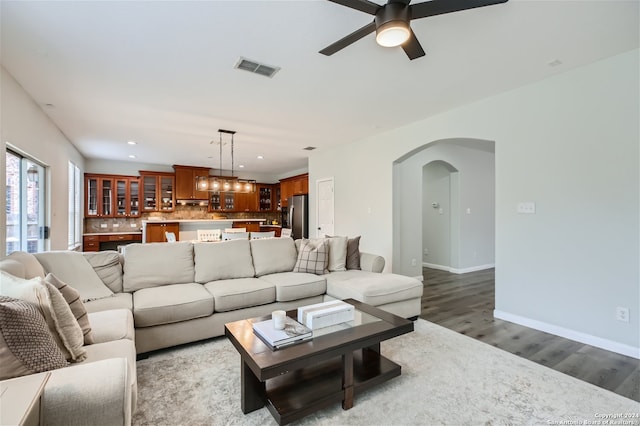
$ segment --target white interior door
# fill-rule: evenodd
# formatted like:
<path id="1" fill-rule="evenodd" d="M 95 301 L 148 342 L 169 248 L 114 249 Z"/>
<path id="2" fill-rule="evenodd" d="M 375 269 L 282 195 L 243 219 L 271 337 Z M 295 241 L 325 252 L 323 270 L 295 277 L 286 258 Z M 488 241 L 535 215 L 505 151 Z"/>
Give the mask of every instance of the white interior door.
<path id="1" fill-rule="evenodd" d="M 334 235 L 334 182 L 333 177 L 316 181 L 317 207 L 317 224 L 316 237 L 323 237 L 326 235 Z"/>

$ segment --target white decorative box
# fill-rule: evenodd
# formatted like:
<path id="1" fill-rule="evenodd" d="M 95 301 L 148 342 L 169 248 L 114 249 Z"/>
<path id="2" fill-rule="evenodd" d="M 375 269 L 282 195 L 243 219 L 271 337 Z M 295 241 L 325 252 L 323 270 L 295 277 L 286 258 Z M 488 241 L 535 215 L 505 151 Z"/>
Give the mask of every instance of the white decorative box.
<path id="1" fill-rule="evenodd" d="M 355 316 L 354 306 L 344 302 L 338 300 L 310 305 L 298 308 L 298 322 L 312 329 L 317 329 L 334 325 L 345 322 L 352 321 Z"/>

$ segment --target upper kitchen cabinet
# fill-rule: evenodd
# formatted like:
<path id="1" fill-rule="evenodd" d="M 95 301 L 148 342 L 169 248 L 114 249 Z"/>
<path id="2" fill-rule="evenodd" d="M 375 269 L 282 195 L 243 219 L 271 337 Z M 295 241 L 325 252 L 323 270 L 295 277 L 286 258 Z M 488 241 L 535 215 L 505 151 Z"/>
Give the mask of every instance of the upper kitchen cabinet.
<path id="1" fill-rule="evenodd" d="M 199 176 L 209 176 L 209 168 L 173 165 L 175 172 L 175 200 L 207 200 L 209 196 L 208 191 L 199 191 L 196 187 L 196 178 Z"/>
<path id="2" fill-rule="evenodd" d="M 114 217 L 114 178 L 112 175 L 90 174 L 85 174 L 85 217 Z"/>
<path id="3" fill-rule="evenodd" d="M 155 211 L 168 212 L 174 211 L 175 207 L 175 175 L 172 173 L 144 171 L 140 171 L 142 190 L 142 212 L 151 212 Z"/>
<path id="4" fill-rule="evenodd" d="M 280 198 L 282 207 L 286 207 L 288 198 L 294 195 L 308 194 L 308 174 L 303 174 L 279 180 L 280 182 Z"/>
<path id="5" fill-rule="evenodd" d="M 139 205 L 140 201 L 139 180 L 137 177 L 129 176 L 94 174 L 87 173 L 85 176 L 85 217 L 136 217 L 140 216 L 140 210 Z"/>
<path id="6" fill-rule="evenodd" d="M 140 206 L 140 180 L 138 177 L 126 176 L 114 176 L 114 183 L 115 190 L 114 211 L 114 217 L 138 217 L 141 215 Z"/>

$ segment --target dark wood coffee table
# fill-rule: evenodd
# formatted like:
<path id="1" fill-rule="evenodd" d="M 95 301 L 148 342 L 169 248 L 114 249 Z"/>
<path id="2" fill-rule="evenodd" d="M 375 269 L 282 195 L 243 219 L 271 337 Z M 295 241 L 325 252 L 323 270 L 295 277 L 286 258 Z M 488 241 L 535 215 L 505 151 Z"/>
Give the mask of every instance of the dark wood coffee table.
<path id="1" fill-rule="evenodd" d="M 315 330 L 313 339 L 300 344 L 273 351 L 253 333 L 252 323 L 271 318 L 269 316 L 232 322 L 225 325 L 225 334 L 241 355 L 241 409 L 245 414 L 266 406 L 280 425 L 289 423 L 334 403 L 342 402 L 343 409 L 350 409 L 354 403 L 354 396 L 367 389 L 401 374 L 401 366 L 386 358 L 380 354 L 380 342 L 413 331 L 413 322 L 352 299 L 344 300 L 355 307 L 356 317 L 355 321 L 324 329 Z M 288 316 L 296 318 L 297 310 L 287 311 Z"/>

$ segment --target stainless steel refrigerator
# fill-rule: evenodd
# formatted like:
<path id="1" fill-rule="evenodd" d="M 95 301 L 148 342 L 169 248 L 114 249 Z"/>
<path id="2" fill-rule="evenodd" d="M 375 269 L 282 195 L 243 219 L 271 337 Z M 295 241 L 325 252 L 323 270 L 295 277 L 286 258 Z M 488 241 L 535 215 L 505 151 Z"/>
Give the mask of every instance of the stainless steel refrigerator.
<path id="1" fill-rule="evenodd" d="M 294 239 L 305 238 L 309 238 L 308 219 L 308 195 L 296 195 L 288 198 L 288 205 L 286 209 L 286 217 L 283 224 L 284 225 L 292 230 L 292 236 Z"/>

